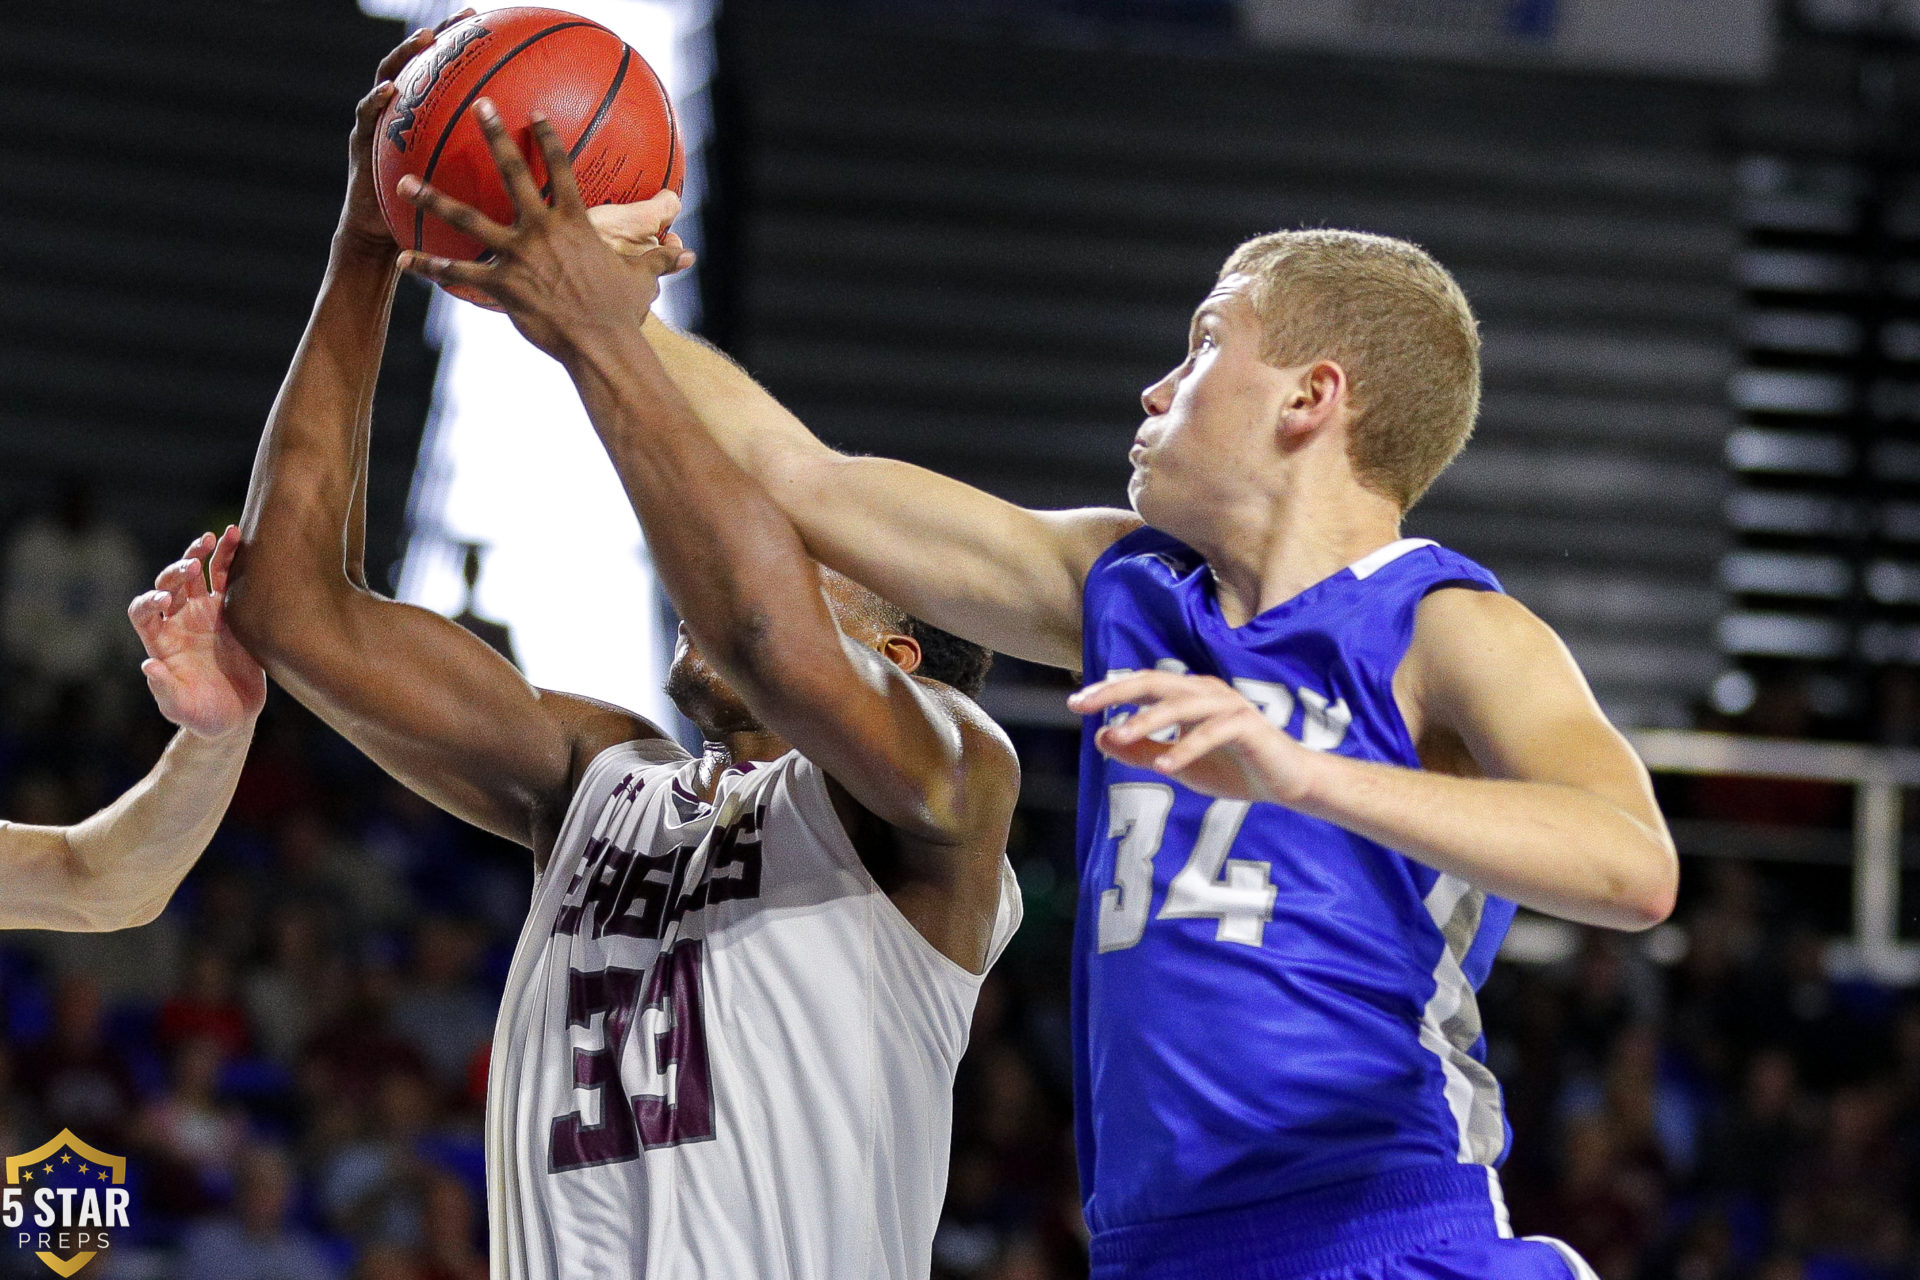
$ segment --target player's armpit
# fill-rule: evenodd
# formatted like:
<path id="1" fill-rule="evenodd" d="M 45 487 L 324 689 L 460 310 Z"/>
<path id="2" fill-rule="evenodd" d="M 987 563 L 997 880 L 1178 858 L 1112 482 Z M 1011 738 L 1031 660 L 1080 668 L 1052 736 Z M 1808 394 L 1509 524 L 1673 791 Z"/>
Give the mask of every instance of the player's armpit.
<path id="1" fill-rule="evenodd" d="M 644 333 L 696 417 L 734 461 L 763 484 L 798 530 L 810 554 L 934 625 L 997 651 L 1074 671 L 1080 664 L 1082 590 L 1087 572 L 1105 549 L 1141 523 L 1132 512 L 1110 509 L 1039 511 L 1025 509 L 958 481 L 904 462 L 840 454 L 824 444 L 726 355 L 649 317 Z"/>
<path id="2" fill-rule="evenodd" d="M 1677 857 L 1645 767 L 1622 735 L 1607 720 L 1570 653 L 1556 634 L 1516 600 L 1498 593 L 1446 588 L 1429 596 L 1420 606 L 1413 643 L 1395 681 L 1395 694 L 1417 743 L 1457 741 L 1485 779 L 1532 785 L 1520 791 L 1494 791 L 1488 815 L 1506 823 L 1547 822 L 1569 834 L 1537 871 L 1545 901 L 1528 903 L 1552 911 L 1558 894 L 1562 913 L 1581 919 L 1613 906 L 1625 917 L 1594 922 L 1650 924 L 1669 913 L 1677 883 Z"/>
<path id="3" fill-rule="evenodd" d="M 581 773 L 597 752 L 620 741 L 667 736 L 641 717 L 583 698 L 538 689 L 486 644 L 444 616 L 347 585 L 343 577 L 331 583 L 295 581 L 286 591 L 270 587 L 264 574 L 250 583 L 243 572 L 238 581 L 232 619 L 242 638 L 288 691 L 405 785 L 448 812 L 546 856 Z"/>

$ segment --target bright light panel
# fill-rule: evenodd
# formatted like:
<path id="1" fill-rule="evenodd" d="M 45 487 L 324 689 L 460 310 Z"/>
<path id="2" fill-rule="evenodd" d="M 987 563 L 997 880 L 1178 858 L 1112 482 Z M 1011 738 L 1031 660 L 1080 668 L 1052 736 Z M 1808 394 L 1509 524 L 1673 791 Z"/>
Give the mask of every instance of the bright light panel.
<path id="1" fill-rule="evenodd" d="M 669 650 L 658 589 L 636 519 L 569 380 L 559 365 L 526 343 L 504 317 L 439 294 L 429 315 L 428 336 L 442 351 L 437 386 L 409 507 L 410 534 L 399 583 L 400 597 L 452 615 L 462 607 L 461 542 L 485 546 L 476 611 L 509 624 L 522 666 L 535 685 L 591 695 L 671 725 L 673 715 L 660 689 Z M 674 98 L 688 158 L 684 208 L 676 229 L 696 250 L 708 115 L 705 91 L 711 72 L 711 22 L 716 0 L 565 0 L 560 6 L 611 27 L 650 62 Z M 433 24 L 460 5 L 442 0 L 360 0 L 364 11 L 419 26 Z M 697 322 L 697 297 L 691 272 L 670 281 L 657 309 L 674 324 L 688 328 Z"/>

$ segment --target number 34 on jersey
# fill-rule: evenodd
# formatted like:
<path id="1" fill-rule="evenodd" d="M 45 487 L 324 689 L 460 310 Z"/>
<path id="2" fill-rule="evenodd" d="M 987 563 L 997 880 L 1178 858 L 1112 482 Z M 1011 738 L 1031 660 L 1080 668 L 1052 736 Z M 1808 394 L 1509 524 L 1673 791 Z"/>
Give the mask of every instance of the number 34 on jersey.
<path id="1" fill-rule="evenodd" d="M 1205 809 L 1193 847 L 1183 869 L 1170 881 L 1159 919 L 1217 919 L 1216 940 L 1258 947 L 1262 944 L 1265 924 L 1271 920 L 1276 893 L 1267 861 L 1233 858 L 1229 854 L 1252 805 L 1244 801 L 1216 800 Z M 1117 782 L 1108 788 L 1108 838 L 1116 840 L 1114 884 L 1102 893 L 1098 911 L 1098 949 L 1102 953 L 1130 948 L 1141 940 L 1148 922 L 1154 890 L 1154 861 L 1161 849 L 1177 792 L 1168 782 Z M 1236 677 L 1230 683 L 1284 733 L 1298 705 L 1303 714 L 1299 740 L 1310 749 L 1330 752 L 1344 740 L 1353 715 L 1344 700 L 1332 701 L 1311 689 Z M 1185 665 L 1169 658 L 1159 668 L 1184 673 Z M 1111 671 L 1110 678 L 1131 672 Z"/>

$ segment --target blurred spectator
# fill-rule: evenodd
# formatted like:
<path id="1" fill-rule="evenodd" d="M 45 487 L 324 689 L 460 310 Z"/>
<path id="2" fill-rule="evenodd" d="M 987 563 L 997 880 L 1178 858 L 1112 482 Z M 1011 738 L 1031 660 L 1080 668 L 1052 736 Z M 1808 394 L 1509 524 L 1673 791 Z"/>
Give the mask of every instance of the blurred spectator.
<path id="1" fill-rule="evenodd" d="M 477 1212 L 473 1197 L 466 1184 L 450 1174 L 435 1172 L 428 1177 L 425 1191 L 422 1250 L 426 1262 L 421 1269 L 422 1280 L 488 1280 L 488 1261 L 478 1247 Z"/>
<path id="2" fill-rule="evenodd" d="M 415 1254 L 411 1250 L 389 1245 L 375 1245 L 365 1251 L 353 1274 L 353 1280 L 425 1280 L 425 1275 Z"/>
<path id="3" fill-rule="evenodd" d="M 77 478 L 66 481 L 54 516 L 27 521 L 13 533 L 6 547 L 4 597 L 0 599 L 0 639 L 7 657 L 22 669 L 21 689 L 50 704 L 66 689 L 91 686 L 105 677 L 119 675 L 140 649 L 126 618 L 127 603 L 143 585 L 142 559 L 135 544 L 122 529 L 98 519 L 89 485 Z"/>
<path id="4" fill-rule="evenodd" d="M 336 1151 L 321 1172 L 320 1197 L 326 1216 L 335 1229 L 356 1239 L 419 1246 L 425 1238 L 426 1187 L 433 1172 L 423 1148 L 436 1123 L 435 1093 L 424 1074 L 416 1069 L 394 1068 L 380 1076 L 373 1112 L 366 1130 L 355 1140 Z"/>
<path id="5" fill-rule="evenodd" d="M 394 1025 L 427 1062 L 439 1084 L 450 1090 L 460 1090 L 475 1052 L 492 1038 L 497 1002 L 477 988 L 472 977 L 478 954 L 478 941 L 471 928 L 459 921 L 442 916 L 429 916 L 416 929 L 412 970 L 393 1000 Z"/>
<path id="6" fill-rule="evenodd" d="M 287 1222 L 294 1188 L 292 1170 L 284 1155 L 273 1147 L 256 1147 L 247 1152 L 240 1163 L 233 1213 L 198 1224 L 186 1234 L 178 1280 L 333 1280 L 338 1274 L 313 1237 Z"/>
<path id="7" fill-rule="evenodd" d="M 292 1064 L 320 1021 L 344 998 L 347 979 L 344 964 L 323 949 L 317 913 L 293 903 L 276 910 L 267 925 L 267 960 L 246 978 L 242 997 L 249 1022 L 256 1034 L 260 1051 L 277 1063 Z"/>
<path id="8" fill-rule="evenodd" d="M 0 1044 L 0 1153 L 15 1153 L 29 1149 L 36 1144 L 28 1136 L 39 1133 L 40 1127 L 29 1100 L 16 1088 L 13 1051 Z"/>
<path id="9" fill-rule="evenodd" d="M 1786 1176 L 1803 1159 L 1812 1127 L 1807 1105 L 1798 1092 L 1797 1069 L 1790 1054 L 1780 1047 L 1770 1047 L 1755 1054 L 1749 1063 L 1745 1083 L 1737 1102 L 1721 1120 L 1709 1146 L 1710 1161 L 1705 1171 L 1709 1187 L 1745 1198 L 1750 1205 L 1770 1205 L 1785 1185 Z"/>
<path id="10" fill-rule="evenodd" d="M 334 922 L 334 927 L 356 931 L 402 925 L 409 900 L 394 877 L 354 841 L 343 839 L 318 807 L 302 807 L 284 815 L 279 824 L 276 873 L 267 888 L 271 910 L 289 906 L 307 908 Z"/>
<path id="11" fill-rule="evenodd" d="M 1849 1259 L 1859 1263 L 1885 1265 L 1896 1261 L 1904 1246 L 1905 1227 L 1898 1201 L 1902 1185 L 1893 1131 L 1890 1091 L 1881 1084 L 1842 1088 L 1829 1099 L 1819 1139 L 1811 1153 L 1788 1170 L 1788 1199 L 1783 1211 L 1794 1224 L 1798 1244 L 1831 1257 Z"/>
<path id="12" fill-rule="evenodd" d="M 348 1096 L 362 1104 L 372 1103 L 374 1094 L 393 1073 L 422 1077 L 428 1075 L 425 1061 L 409 1040 L 394 1031 L 390 1015 L 393 993 L 393 976 L 386 966 L 368 962 L 355 973 L 349 994 L 308 1042 L 302 1056 L 302 1071 L 314 1096 Z"/>
<path id="13" fill-rule="evenodd" d="M 1565 1124 L 1558 1184 L 1515 1228 L 1522 1231 L 1550 1232 L 1582 1254 L 1604 1280 L 1631 1280 L 1639 1254 L 1650 1241 L 1657 1226 L 1660 1206 L 1653 1187 L 1621 1166 L 1613 1130 L 1604 1115 L 1597 1113 L 1574 1117 Z"/>
<path id="14" fill-rule="evenodd" d="M 170 1087 L 141 1113 L 134 1134 L 136 1147 L 159 1164 L 149 1182 L 148 1205 L 176 1215 L 191 1214 L 226 1198 L 236 1161 L 246 1139 L 245 1119 L 237 1108 L 222 1104 L 218 1096 L 219 1077 L 226 1058 L 226 1047 L 217 1037 L 201 1036 L 184 1040 L 175 1047 Z"/>
<path id="15" fill-rule="evenodd" d="M 1575 1069 L 1595 1070 L 1609 1055 L 1615 1038 L 1626 1028 L 1657 1022 L 1661 1011 L 1660 994 L 1643 961 L 1620 934 L 1587 929 L 1574 971 L 1574 997 L 1561 1024 L 1564 1049 Z"/>
<path id="16" fill-rule="evenodd" d="M 90 977 L 74 974 L 61 979 L 54 998 L 52 1033 L 46 1042 L 21 1054 L 20 1081 L 47 1125 L 56 1132 L 64 1127 L 109 1151 L 121 1147 L 138 1098 L 133 1075 L 122 1053 L 106 1043 L 99 990 Z"/>
<path id="17" fill-rule="evenodd" d="M 189 957 L 180 987 L 161 1007 L 156 1030 L 162 1049 L 173 1050 L 190 1040 L 207 1039 L 214 1041 L 226 1056 L 240 1056 L 248 1050 L 250 1038 L 246 1015 L 233 990 L 233 978 L 228 963 L 218 951 L 203 947 Z"/>

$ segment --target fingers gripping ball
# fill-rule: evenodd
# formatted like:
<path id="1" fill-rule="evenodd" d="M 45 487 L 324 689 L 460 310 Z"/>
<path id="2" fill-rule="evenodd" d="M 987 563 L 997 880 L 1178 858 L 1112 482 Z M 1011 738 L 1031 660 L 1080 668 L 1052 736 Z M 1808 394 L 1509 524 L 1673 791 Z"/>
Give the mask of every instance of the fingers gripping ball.
<path id="1" fill-rule="evenodd" d="M 663 84 L 643 58 L 609 29 L 575 14 L 548 8 L 513 7 L 482 14 L 448 28 L 398 78 L 394 99 L 383 112 L 374 144 L 374 177 L 383 215 L 399 246 L 453 259 L 476 260 L 485 254 L 482 245 L 399 198 L 394 188 L 402 176 L 413 175 L 506 225 L 515 221 L 512 204 L 470 107 L 482 95 L 491 100 L 532 167 L 534 179 L 546 190 L 547 171 L 529 131 L 532 112 L 544 113 L 569 151 L 585 205 L 628 204 L 683 186 L 685 158 L 672 106 Z M 475 290 L 450 285 L 450 291 L 482 305 L 493 305 Z"/>

